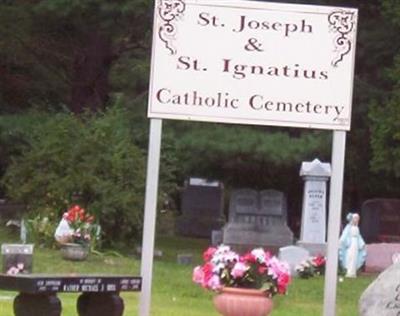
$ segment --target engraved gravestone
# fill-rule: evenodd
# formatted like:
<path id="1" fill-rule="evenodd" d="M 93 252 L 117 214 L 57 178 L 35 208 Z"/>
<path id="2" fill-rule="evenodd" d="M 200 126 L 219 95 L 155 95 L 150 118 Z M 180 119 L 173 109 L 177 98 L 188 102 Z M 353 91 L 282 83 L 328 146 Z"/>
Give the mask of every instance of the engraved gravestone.
<path id="1" fill-rule="evenodd" d="M 249 248 L 257 246 L 269 247 L 277 249 L 278 247 L 289 245 L 293 243 L 293 234 L 286 223 L 287 213 L 286 199 L 283 193 L 275 190 L 265 190 L 260 192 L 249 189 L 240 189 L 232 191 L 230 200 L 229 213 L 229 221 L 225 226 L 223 230 L 223 243 L 240 248 Z"/>
<path id="2" fill-rule="evenodd" d="M 33 250 L 34 244 L 1 244 L 1 250 L 3 263 L 2 272 L 5 273 L 32 273 L 33 257 Z"/>
<path id="3" fill-rule="evenodd" d="M 224 191 L 223 184 L 218 181 L 209 181 L 205 179 L 197 178 L 191 178 L 186 183 L 181 195 L 181 209 L 182 215 L 176 220 L 176 230 L 178 234 L 185 236 L 194 237 L 211 238 L 211 234 L 213 230 L 217 230 L 222 228 L 225 222 L 223 211 L 224 207 L 223 198 Z"/>
<path id="4" fill-rule="evenodd" d="M 359 316 L 396 316 L 400 315 L 400 264 L 398 263 L 392 265 L 378 276 L 376 280 L 371 283 L 361 296 L 359 303 Z"/>
<path id="5" fill-rule="evenodd" d="M 326 217 L 327 183 L 331 174 L 331 167 L 329 163 L 323 163 L 317 159 L 316 159 L 311 162 L 303 162 L 301 166 L 300 174 L 303 178 L 305 182 L 304 187 L 302 212 L 301 231 L 299 245 L 308 249 L 313 255 L 324 253 L 326 248 Z"/>

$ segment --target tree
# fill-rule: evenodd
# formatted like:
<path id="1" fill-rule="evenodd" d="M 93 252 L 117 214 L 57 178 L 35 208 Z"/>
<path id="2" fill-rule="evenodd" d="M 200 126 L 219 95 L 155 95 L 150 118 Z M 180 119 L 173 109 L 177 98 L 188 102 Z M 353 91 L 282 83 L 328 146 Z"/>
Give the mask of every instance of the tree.
<path id="1" fill-rule="evenodd" d="M 381 71 L 384 77 L 386 85 L 384 86 L 385 92 L 380 98 L 376 98 L 372 103 L 370 114 L 371 124 L 371 143 L 373 151 L 373 156 L 371 162 L 372 169 L 376 172 L 383 172 L 389 175 L 394 175 L 395 178 L 400 178 L 400 49 L 398 43 L 400 41 L 397 41 L 395 58 L 390 60 L 392 64 Z M 400 25 L 400 2 L 393 0 L 384 0 L 382 4 L 384 11 L 385 17 L 393 24 L 392 28 L 396 31 L 396 38 L 399 39 Z"/>
<path id="2" fill-rule="evenodd" d="M 26 107 L 33 104 L 66 104 L 74 113 L 82 113 L 86 107 L 93 111 L 105 108 L 112 89 L 118 91 L 121 87 L 119 79 L 119 86 L 111 87 L 110 74 L 113 66 L 123 69 L 121 62 L 127 67 L 124 72 L 126 83 L 134 75 L 139 76 L 129 88 L 139 94 L 147 89 L 146 76 L 142 69 L 147 67 L 147 55 L 150 43 L 149 38 L 151 15 L 150 2 L 145 0 L 120 0 L 116 1 L 92 0 L 83 1 L 75 0 L 22 0 L 11 2 L 1 2 L 0 7 L 0 49 L 2 57 L 0 64 L 0 99 L 9 107 Z M 132 75 L 127 75 L 128 69 Z"/>

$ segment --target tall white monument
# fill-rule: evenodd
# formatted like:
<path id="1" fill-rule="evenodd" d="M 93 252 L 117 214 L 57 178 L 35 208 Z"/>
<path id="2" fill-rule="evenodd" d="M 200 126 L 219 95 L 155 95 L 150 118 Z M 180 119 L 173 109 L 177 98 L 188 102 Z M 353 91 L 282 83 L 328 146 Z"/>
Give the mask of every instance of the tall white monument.
<path id="1" fill-rule="evenodd" d="M 326 250 L 326 212 L 327 190 L 327 183 L 331 175 L 331 165 L 328 163 L 323 163 L 317 159 L 316 159 L 311 162 L 303 162 L 301 167 L 300 174 L 305 182 L 304 187 L 302 214 L 301 231 L 300 240 L 298 244 L 309 250 L 311 254 L 325 254 Z"/>

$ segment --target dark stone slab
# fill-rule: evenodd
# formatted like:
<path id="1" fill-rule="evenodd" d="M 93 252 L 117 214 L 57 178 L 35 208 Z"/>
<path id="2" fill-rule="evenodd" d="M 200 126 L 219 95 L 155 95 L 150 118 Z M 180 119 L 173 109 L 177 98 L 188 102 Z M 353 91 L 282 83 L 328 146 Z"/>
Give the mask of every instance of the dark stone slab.
<path id="1" fill-rule="evenodd" d="M 224 207 L 223 198 L 224 191 L 222 183 L 215 181 L 208 182 L 202 179 L 191 178 L 186 184 L 181 194 L 181 209 L 182 215 L 176 220 L 176 232 L 180 235 L 191 237 L 211 238 L 211 231 L 221 229 L 225 222 L 223 211 Z"/>
<path id="2" fill-rule="evenodd" d="M 21 216 L 26 210 L 26 206 L 22 204 L 13 203 L 5 201 L 6 200 L 0 200 L 0 220 L 14 219 L 21 218 Z"/>
<path id="3" fill-rule="evenodd" d="M 51 294 L 43 294 L 39 295 L 35 294 L 20 293 L 20 294 L 16 296 L 13 306 L 14 308 L 14 314 L 17 316 L 57 316 L 61 315 L 61 309 L 62 311 L 61 303 L 59 299 L 55 293 Z"/>
<path id="4" fill-rule="evenodd" d="M 8 275 L 0 274 L 0 289 L 21 292 L 16 297 L 14 301 L 14 312 L 15 316 L 61 316 L 61 303 L 57 296 L 57 292 L 81 292 L 77 302 L 77 308 L 79 316 L 123 316 L 124 304 L 122 299 L 119 295 L 119 291 L 141 291 L 141 277 L 123 276 L 107 276 L 97 275 L 75 276 L 68 275 L 64 276 L 60 275 Z"/>
<path id="5" fill-rule="evenodd" d="M 30 274 L 32 275 L 8 275 L 0 274 L 0 289 L 15 291 L 33 294 L 57 292 L 112 293 L 123 291 L 141 291 L 141 277 L 123 276 L 101 276 L 97 275 L 89 276 L 68 276 L 46 275 Z"/>
<path id="6" fill-rule="evenodd" d="M 90 293 L 84 293 L 78 297 L 77 308 L 79 316 L 100 316 L 102 315 L 107 316 L 122 316 L 124 309 L 124 303 L 122 299 L 119 295 L 107 293 L 96 294 Z"/>
<path id="7" fill-rule="evenodd" d="M 391 236 L 393 241 L 399 242 L 400 241 L 394 237 L 400 236 L 400 199 L 372 199 L 364 202 L 361 209 L 361 218 L 360 229 L 364 239 L 368 243 L 387 241 L 391 241 Z"/>

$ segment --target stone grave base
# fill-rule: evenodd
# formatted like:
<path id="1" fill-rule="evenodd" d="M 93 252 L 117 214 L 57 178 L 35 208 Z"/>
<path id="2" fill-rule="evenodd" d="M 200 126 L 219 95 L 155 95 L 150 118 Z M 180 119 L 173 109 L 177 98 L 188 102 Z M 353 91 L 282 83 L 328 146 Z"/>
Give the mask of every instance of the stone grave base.
<path id="1" fill-rule="evenodd" d="M 281 247 L 293 244 L 293 234 L 287 226 L 283 225 L 272 226 L 266 231 L 257 230 L 252 226 L 246 227 L 246 224 L 242 224 L 230 223 L 225 227 L 223 235 L 223 243 L 232 247 L 242 252 L 257 247 L 262 247 L 276 254 Z"/>
<path id="2" fill-rule="evenodd" d="M 326 256 L 327 246 L 327 244 L 325 243 L 312 243 L 300 241 L 298 241 L 297 244 L 297 246 L 301 247 L 309 251 L 310 255 L 310 256 L 314 256 L 321 255 Z"/>
<path id="3" fill-rule="evenodd" d="M 367 254 L 365 267 L 365 271 L 370 273 L 375 272 L 381 272 L 393 264 L 393 258 L 396 254 L 400 254 L 400 243 L 378 243 L 376 244 L 367 244 L 366 246 Z"/>

